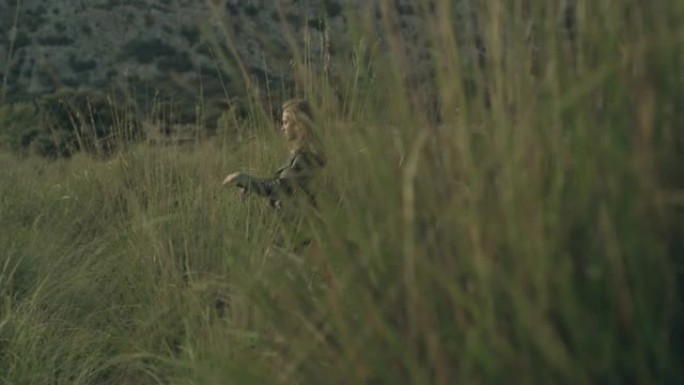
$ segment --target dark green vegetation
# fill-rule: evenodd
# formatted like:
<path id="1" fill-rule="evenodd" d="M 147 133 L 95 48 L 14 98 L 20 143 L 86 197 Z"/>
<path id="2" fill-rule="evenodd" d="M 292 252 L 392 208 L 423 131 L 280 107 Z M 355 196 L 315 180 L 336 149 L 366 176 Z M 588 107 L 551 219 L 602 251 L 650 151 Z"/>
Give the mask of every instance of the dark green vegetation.
<path id="1" fill-rule="evenodd" d="M 48 162 L 34 156 L 20 161 L 9 155 L 0 158 L 0 380 L 13 384 L 452 384 L 456 383 L 621 384 L 672 384 L 684 382 L 684 281 L 684 111 L 684 2 L 577 1 L 565 9 L 553 1 L 491 1 L 467 9 L 451 8 L 452 1 L 415 2 L 411 13 L 434 13 L 423 34 L 431 46 L 433 93 L 422 91 L 404 75 L 413 63 L 402 60 L 405 41 L 391 31 L 382 36 L 391 56 L 358 42 L 342 82 L 332 86 L 323 69 L 308 66 L 304 56 L 295 65 L 299 93 L 316 102 L 319 126 L 330 162 L 321 181 L 319 217 L 304 217 L 305 229 L 317 245 L 300 254 L 269 247 L 288 228 L 268 206 L 255 198 L 242 205 L 234 193 L 220 188 L 222 176 L 236 170 L 268 174 L 286 155 L 261 95 L 250 97 L 245 121 L 230 112 L 222 117 L 224 130 L 191 148 L 131 146 L 103 160 L 82 153 Z M 21 147 L 37 122 L 27 106 L 13 106 L 11 113 L 28 123 L 2 120 L 3 143 Z M 384 28 L 393 31 L 394 3 L 383 1 Z"/>
<path id="2" fill-rule="evenodd" d="M 45 95 L 33 104 L 22 103 L 0 106 L 0 145 L 6 150 L 25 155 L 31 152 L 48 158 L 67 157 L 79 151 L 84 151 L 92 154 L 103 155 L 111 154 L 120 145 L 142 139 L 142 135 L 134 108 L 123 100 L 115 101 L 100 92 L 65 90 L 51 95 Z"/>

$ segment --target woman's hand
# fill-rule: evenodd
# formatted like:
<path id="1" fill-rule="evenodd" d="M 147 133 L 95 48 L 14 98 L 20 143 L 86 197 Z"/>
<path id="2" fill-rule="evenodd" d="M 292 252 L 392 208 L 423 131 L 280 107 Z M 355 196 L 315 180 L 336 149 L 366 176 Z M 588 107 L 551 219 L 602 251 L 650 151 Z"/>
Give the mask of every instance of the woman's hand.
<path id="1" fill-rule="evenodd" d="M 230 174 L 226 177 L 222 183 L 223 186 L 229 186 L 235 183 L 237 181 L 236 180 L 240 174 L 239 172 L 235 172 L 231 174 Z"/>
<path id="2" fill-rule="evenodd" d="M 245 202 L 247 198 L 247 194 L 248 194 L 246 189 L 242 188 L 240 188 L 239 193 L 239 199 L 241 202 Z"/>

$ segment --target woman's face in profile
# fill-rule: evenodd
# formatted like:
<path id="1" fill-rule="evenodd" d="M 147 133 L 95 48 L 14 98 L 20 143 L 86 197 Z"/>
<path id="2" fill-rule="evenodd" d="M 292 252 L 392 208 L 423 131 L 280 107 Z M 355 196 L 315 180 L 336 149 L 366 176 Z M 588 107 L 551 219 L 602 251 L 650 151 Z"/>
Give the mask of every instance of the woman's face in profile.
<path id="1" fill-rule="evenodd" d="M 295 140 L 297 135 L 295 126 L 296 124 L 294 116 L 291 110 L 285 110 L 282 115 L 282 125 L 281 130 L 285 136 L 288 141 Z"/>

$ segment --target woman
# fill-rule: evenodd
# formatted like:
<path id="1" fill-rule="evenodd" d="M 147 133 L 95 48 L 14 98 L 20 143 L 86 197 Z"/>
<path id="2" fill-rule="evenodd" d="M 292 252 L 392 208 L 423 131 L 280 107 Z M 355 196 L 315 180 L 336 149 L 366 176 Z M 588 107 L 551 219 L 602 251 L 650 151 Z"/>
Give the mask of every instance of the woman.
<path id="1" fill-rule="evenodd" d="M 251 193 L 268 198 L 273 207 L 280 208 L 282 198 L 304 197 L 311 205 L 315 206 L 315 199 L 310 190 L 310 183 L 319 170 L 325 166 L 326 160 L 321 143 L 313 131 L 310 107 L 306 101 L 299 99 L 293 99 L 284 103 L 282 107 L 282 125 L 281 130 L 291 146 L 291 154 L 286 163 L 276 171 L 273 178 L 261 178 L 238 172 L 228 175 L 223 182 L 224 186 L 237 185 L 240 189 L 240 194 L 242 198 Z"/>
<path id="2" fill-rule="evenodd" d="M 240 194 L 243 199 L 247 194 L 252 193 L 268 198 L 272 206 L 278 209 L 284 208 L 282 217 L 286 223 L 281 230 L 280 234 L 268 250 L 277 250 L 297 253 L 309 248 L 309 255 L 317 256 L 318 266 L 329 281 L 331 280 L 330 268 L 322 258 L 316 247 L 310 247 L 312 240 L 311 233 L 305 229 L 315 228 L 319 230 L 324 227 L 318 216 L 304 215 L 303 207 L 295 203 L 304 201 L 309 208 L 316 207 L 315 199 L 310 189 L 311 181 L 326 164 L 326 158 L 321 143 L 313 130 L 310 107 L 306 101 L 299 99 L 292 99 L 282 105 L 282 131 L 291 148 L 290 156 L 286 163 L 276 171 L 273 178 L 261 178 L 238 172 L 228 175 L 223 182 L 224 186 L 237 185 L 240 189 Z M 284 197 L 288 199 L 280 205 Z"/>

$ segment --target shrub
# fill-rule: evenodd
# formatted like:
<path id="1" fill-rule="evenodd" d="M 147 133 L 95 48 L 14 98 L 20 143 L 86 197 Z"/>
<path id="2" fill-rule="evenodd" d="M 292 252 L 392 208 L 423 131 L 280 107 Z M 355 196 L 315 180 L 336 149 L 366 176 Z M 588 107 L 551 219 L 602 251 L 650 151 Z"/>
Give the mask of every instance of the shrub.
<path id="1" fill-rule="evenodd" d="M 132 40 L 125 44 L 122 50 L 121 58 L 132 58 L 140 63 L 147 64 L 152 63 L 157 58 L 161 56 L 172 56 L 176 54 L 176 50 L 171 46 L 167 44 L 158 38 L 147 40 L 136 39 Z"/>
<path id="2" fill-rule="evenodd" d="M 81 26 L 81 29 L 82 33 L 88 36 L 92 35 L 93 31 L 92 27 L 86 24 L 85 24 Z"/>
<path id="3" fill-rule="evenodd" d="M 44 36 L 37 39 L 41 44 L 45 45 L 54 46 L 65 46 L 70 44 L 74 41 L 72 38 L 65 36 Z"/>
<path id="4" fill-rule="evenodd" d="M 307 23 L 308 26 L 318 31 L 322 31 L 325 30 L 325 26 L 326 26 L 325 20 L 324 20 L 320 18 L 310 18 Z"/>
<path id="5" fill-rule="evenodd" d="M 81 72 L 88 71 L 93 69 L 97 66 L 97 62 L 93 59 L 87 59 L 83 60 L 79 58 L 73 53 L 70 57 L 69 62 L 72 68 L 76 72 Z"/>
<path id="6" fill-rule="evenodd" d="M 147 27 L 152 27 L 154 24 L 154 19 L 150 13 L 146 13 L 144 16 L 144 20 L 146 28 Z"/>
<path id="7" fill-rule="evenodd" d="M 106 155 L 111 153 L 120 145 L 126 142 L 139 139 L 141 135 L 135 116 L 134 109 L 124 103 L 113 102 L 106 95 L 96 92 L 81 90 L 63 90 L 56 93 L 42 97 L 39 102 L 39 112 L 41 127 L 41 142 L 37 144 L 40 154 L 67 156 L 79 150 Z M 51 140 L 53 145 L 46 145 Z"/>
<path id="8" fill-rule="evenodd" d="M 186 38 L 191 45 L 194 45 L 199 42 L 200 38 L 200 32 L 198 28 L 194 26 L 183 26 L 180 31 L 182 35 Z"/>
<path id="9" fill-rule="evenodd" d="M 34 9 L 30 9 L 25 11 L 20 20 L 18 25 L 26 25 L 30 32 L 35 32 L 40 27 L 45 24 L 45 17 L 46 11 L 45 7 L 41 5 Z"/>
<path id="10" fill-rule="evenodd" d="M 324 0 L 323 2 L 323 6 L 327 16 L 332 18 L 340 15 L 342 11 L 342 7 L 338 1 L 334 0 Z"/>
<path id="11" fill-rule="evenodd" d="M 258 7 L 254 4 L 248 4 L 245 8 L 245 13 L 249 16 L 253 17 L 257 15 L 259 12 L 259 7 Z"/>
<path id="12" fill-rule="evenodd" d="M 25 31 L 19 30 L 16 35 L 14 45 L 14 49 L 17 50 L 20 48 L 27 46 L 31 43 L 31 39 Z"/>
<path id="13" fill-rule="evenodd" d="M 183 52 L 170 56 L 165 56 L 158 58 L 156 62 L 157 68 L 163 71 L 171 71 L 186 72 L 192 70 L 194 66 L 192 60 L 187 52 Z"/>
<path id="14" fill-rule="evenodd" d="M 0 147 L 17 152 L 26 149 L 31 142 L 37 135 L 39 131 L 39 121 L 36 108 L 33 104 L 27 103 L 18 103 L 16 104 L 6 105 L 0 106 Z"/>

